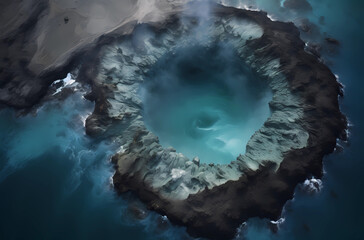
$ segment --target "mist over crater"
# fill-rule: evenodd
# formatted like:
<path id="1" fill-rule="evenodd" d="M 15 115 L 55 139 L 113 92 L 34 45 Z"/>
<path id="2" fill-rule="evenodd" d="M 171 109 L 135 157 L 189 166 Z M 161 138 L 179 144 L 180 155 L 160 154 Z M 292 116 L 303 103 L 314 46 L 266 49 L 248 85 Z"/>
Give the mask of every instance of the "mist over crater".
<path id="1" fill-rule="evenodd" d="M 271 99 L 271 93 L 267 82 L 262 79 L 248 67 L 237 54 L 233 45 L 225 43 L 217 43 L 209 47 L 198 45 L 178 49 L 174 52 L 168 54 L 155 63 L 148 73 L 141 88 L 140 92 L 143 104 L 143 116 L 146 126 L 159 137 L 160 142 L 163 147 L 172 147 L 191 159 L 197 157 L 204 163 L 214 163 L 227 164 L 236 159 L 239 154 L 244 154 L 246 144 L 255 131 L 259 129 L 270 114 L 268 103 Z"/>

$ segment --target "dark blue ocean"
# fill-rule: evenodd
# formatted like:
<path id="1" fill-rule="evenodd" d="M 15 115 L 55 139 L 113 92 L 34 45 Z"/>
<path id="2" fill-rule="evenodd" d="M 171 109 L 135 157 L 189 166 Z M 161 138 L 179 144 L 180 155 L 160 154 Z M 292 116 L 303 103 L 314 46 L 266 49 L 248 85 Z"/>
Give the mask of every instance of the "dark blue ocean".
<path id="1" fill-rule="evenodd" d="M 84 119 L 93 109 L 93 104 L 82 97 L 82 93 L 75 93 L 62 102 L 53 101 L 46 103 L 38 109 L 37 113 L 19 117 L 13 110 L 5 109 L 0 112 L 0 239 L 165 239 L 190 239 L 183 228 L 172 226 L 167 222 L 161 227 L 159 215 L 147 211 L 147 217 L 140 221 L 131 217 L 128 208 L 131 200 L 126 196 L 120 197 L 115 194 L 110 183 L 110 178 L 113 174 L 113 169 L 109 161 L 112 154 L 116 150 L 112 143 L 93 139 L 85 135 Z M 364 131 L 363 127 L 364 117 L 364 57 L 364 24 L 364 2 L 360 0 L 309 0 L 314 10 L 306 16 L 313 22 L 318 22 L 321 15 L 325 17 L 324 24 L 319 24 L 320 31 L 339 40 L 341 45 L 336 53 L 324 55 L 331 69 L 345 86 L 345 97 L 340 99 L 341 109 L 348 117 L 351 124 L 349 130 L 349 142 L 340 144 L 345 148 L 340 152 L 335 152 L 324 159 L 323 189 L 318 194 L 306 194 L 298 186 L 293 200 L 287 203 L 283 213 L 284 222 L 280 224 L 277 233 L 273 233 L 267 226 L 267 220 L 251 219 L 243 229 L 237 239 L 259 240 L 326 239 L 342 239 L 355 240 L 364 239 Z M 269 0 L 256 1 L 266 10 L 278 15 L 282 14 L 269 5 Z"/>

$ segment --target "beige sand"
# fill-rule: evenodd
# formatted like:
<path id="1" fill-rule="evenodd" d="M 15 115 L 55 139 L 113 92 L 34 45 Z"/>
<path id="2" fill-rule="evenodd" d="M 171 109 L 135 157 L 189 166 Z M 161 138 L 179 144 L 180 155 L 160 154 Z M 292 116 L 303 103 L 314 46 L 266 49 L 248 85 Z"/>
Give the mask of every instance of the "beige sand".
<path id="1" fill-rule="evenodd" d="M 23 42 L 24 54 L 31 55 L 27 57 L 30 61 L 28 66 L 29 70 L 37 75 L 44 71 L 63 64 L 76 51 L 95 41 L 99 37 L 104 34 L 107 34 L 121 28 L 129 23 L 137 23 L 159 21 L 187 1 L 185 0 L 49 0 L 44 2 L 48 4 L 48 9 L 44 11 L 36 23 L 36 27 L 31 34 L 27 36 L 27 42 Z M 18 0 L 9 0 L 0 2 L 0 6 L 3 10 L 0 19 L 0 38 L 4 38 L 28 20 L 29 14 L 35 7 L 39 1 L 31 0 L 24 1 Z M 69 20 L 65 24 L 65 18 Z"/>

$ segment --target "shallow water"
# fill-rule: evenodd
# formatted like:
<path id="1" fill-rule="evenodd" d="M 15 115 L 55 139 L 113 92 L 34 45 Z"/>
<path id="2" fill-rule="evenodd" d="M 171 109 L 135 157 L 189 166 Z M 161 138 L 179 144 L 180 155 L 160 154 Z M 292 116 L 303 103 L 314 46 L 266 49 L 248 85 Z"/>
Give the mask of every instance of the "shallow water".
<path id="1" fill-rule="evenodd" d="M 150 212 L 147 218 L 141 221 L 136 221 L 129 218 L 126 210 L 129 200 L 115 196 L 108 183 L 113 171 L 108 159 L 114 150 L 112 144 L 96 142 L 84 135 L 83 118 L 94 106 L 77 94 L 61 104 L 50 103 L 41 108 L 36 117 L 30 116 L 16 118 L 14 112 L 7 110 L 0 111 L 0 239 L 187 239 L 184 229 L 175 227 L 157 228 L 158 216 Z M 325 160 L 325 172 L 322 191 L 315 195 L 309 195 L 297 189 L 294 200 L 286 206 L 284 214 L 285 220 L 275 235 L 270 231 L 263 220 L 255 219 L 250 220 L 238 239 L 260 240 L 271 239 L 355 239 L 363 239 L 364 231 L 363 209 L 364 195 L 362 191 L 364 187 L 363 134 L 363 102 L 362 98 L 364 69 L 362 67 L 363 59 L 362 45 L 364 38 L 361 28 L 363 21 L 361 14 L 363 7 L 362 1 L 319 0 L 311 2 L 315 10 L 309 17 L 317 20 L 320 15 L 325 15 L 325 24 L 321 28 L 342 42 L 339 55 L 328 56 L 332 62 L 330 66 L 345 85 L 345 98 L 341 100 L 341 107 L 354 125 L 350 130 L 350 139 L 343 152 L 330 155 Z M 274 11 L 273 7 L 265 9 Z"/>
<path id="2" fill-rule="evenodd" d="M 208 49 L 201 47 L 193 47 L 176 51 L 173 55 L 167 56 L 154 65 L 141 90 L 144 109 L 144 120 L 150 130 L 158 136 L 162 145 L 167 148 L 171 146 L 191 159 L 196 156 L 200 157 L 201 162 L 222 164 L 231 162 L 240 154 L 244 154 L 246 145 L 251 136 L 261 127 L 270 114 L 268 103 L 271 99 L 271 94 L 266 83 L 252 72 L 233 51 L 231 46 L 221 44 Z"/>

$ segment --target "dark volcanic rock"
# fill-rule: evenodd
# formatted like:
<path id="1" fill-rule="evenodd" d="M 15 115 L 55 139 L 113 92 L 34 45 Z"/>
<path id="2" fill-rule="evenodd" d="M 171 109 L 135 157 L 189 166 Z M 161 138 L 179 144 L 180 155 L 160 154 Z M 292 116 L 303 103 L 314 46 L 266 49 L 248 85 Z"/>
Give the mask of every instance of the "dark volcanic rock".
<path id="1" fill-rule="evenodd" d="M 340 45 L 340 42 L 338 40 L 331 37 L 327 37 L 325 38 L 326 42 L 327 42 L 331 44 L 338 45 Z"/>
<path id="2" fill-rule="evenodd" d="M 317 57 L 320 58 L 321 56 L 321 50 L 322 48 L 320 44 L 314 43 L 308 42 L 310 43 L 307 43 L 305 50 L 311 53 Z"/>

